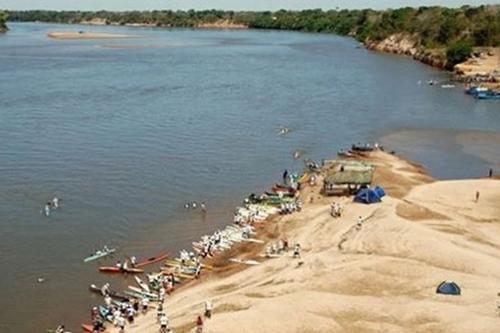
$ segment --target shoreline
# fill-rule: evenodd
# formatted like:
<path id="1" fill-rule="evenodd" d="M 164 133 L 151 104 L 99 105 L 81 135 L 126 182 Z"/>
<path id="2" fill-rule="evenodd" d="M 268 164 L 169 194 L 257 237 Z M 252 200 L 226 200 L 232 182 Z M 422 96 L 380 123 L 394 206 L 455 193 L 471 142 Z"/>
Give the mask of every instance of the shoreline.
<path id="1" fill-rule="evenodd" d="M 500 57 L 500 47 L 477 47 L 475 52 L 477 56 L 473 56 L 465 61 L 454 66 L 453 69 L 447 69 L 447 61 L 443 50 L 435 50 L 422 48 L 411 38 L 413 37 L 398 33 L 390 36 L 382 41 L 366 41 L 361 43 L 365 49 L 382 53 L 401 55 L 410 57 L 414 60 L 450 73 L 452 76 L 452 82 L 479 84 L 495 91 L 500 91 L 500 64 L 497 59 Z M 87 21 L 83 20 L 79 22 L 64 23 L 72 25 L 109 26 L 116 26 L 121 27 L 162 29 L 183 28 L 169 25 L 160 25 L 152 23 L 131 23 L 111 22 L 104 19 L 97 18 Z M 207 23 L 201 23 L 196 26 L 188 29 L 211 30 L 250 30 L 249 26 L 224 20 Z M 123 38 L 135 38 L 138 36 L 120 35 L 116 35 L 116 37 L 105 37 L 106 33 L 89 33 L 89 35 L 103 35 L 101 36 L 89 36 L 88 38 L 73 36 L 75 37 L 52 37 L 49 32 L 49 37 L 56 39 L 100 39 Z M 356 39 L 352 36 L 344 36 L 347 37 Z"/>
<path id="2" fill-rule="evenodd" d="M 95 32 L 85 32 L 81 31 L 77 32 L 69 31 L 56 31 L 47 33 L 47 37 L 52 39 L 61 40 L 89 40 L 112 39 L 121 39 L 134 38 L 138 38 L 138 36 L 122 34 L 118 34 Z"/>
<path id="3" fill-rule="evenodd" d="M 194 331 L 196 316 L 203 314 L 203 302 L 209 298 L 215 303 L 212 319 L 204 319 L 207 332 L 229 332 L 237 330 L 244 332 L 278 332 L 337 328 L 339 332 L 359 332 L 367 327 L 362 318 L 370 318 L 370 332 L 387 332 L 394 324 L 401 330 L 437 330 L 452 326 L 454 332 L 486 332 L 497 324 L 492 302 L 500 288 L 500 264 L 500 255 L 491 256 L 500 240 L 500 220 L 496 217 L 500 210 L 495 204 L 495 199 L 500 197 L 499 180 L 485 179 L 442 181 L 431 178 L 422 166 L 407 159 L 376 151 L 356 160 L 375 165 L 373 184 L 383 186 L 387 194 L 381 203 L 370 205 L 352 203 L 352 197 L 325 197 L 319 193 L 323 170 L 319 173 L 317 186 L 305 185 L 301 192 L 301 199 L 304 203 L 302 211 L 288 215 L 276 215 L 265 221 L 255 237 L 264 240 L 264 244 L 244 243 L 205 262 L 214 267 L 213 271 L 204 272 L 198 280 L 192 280 L 182 285 L 166 298 L 165 307 L 171 326 L 176 333 Z M 297 242 L 302 245 L 303 253 L 301 259 L 292 259 L 290 253 L 274 259 L 258 257 L 267 245 L 284 237 L 289 239 L 291 246 Z M 464 289 L 465 302 L 456 303 L 451 296 L 435 296 L 435 286 L 448 277 L 457 281 Z M 140 315 L 134 324 L 126 327 L 127 332 L 153 333 L 159 330 L 155 310 L 151 310 L 145 315 Z M 341 202 L 345 211 L 342 217 L 333 219 L 328 212 L 332 201 Z M 235 257 L 260 261 L 258 266 L 248 266 L 231 263 L 227 259 Z M 463 314 L 462 321 L 445 317 L 451 310 Z M 354 222 L 360 214 L 367 220 L 358 231 Z M 481 203 L 473 203 L 475 189 L 481 190 Z M 444 258 L 450 251 L 458 256 L 448 264 Z M 471 258 L 480 259 L 461 267 L 461 260 L 468 262 Z M 470 194 L 464 200 L 455 200 L 463 192 Z M 283 315 L 294 313 L 286 322 L 281 319 Z M 478 219 L 491 220 L 488 225 L 480 224 Z M 486 293 L 495 283 L 499 289 Z M 476 215 L 470 215 L 469 208 L 477 209 Z M 365 283 L 375 283 L 378 287 L 367 287 Z M 397 284 L 396 289 L 383 279 Z M 105 331 L 113 333 L 119 330 L 112 328 Z M 402 280 L 411 286 L 402 287 Z M 483 276 L 485 271 L 489 271 L 490 277 Z M 380 310 L 385 316 L 375 316 Z M 492 235 L 483 231 L 496 231 Z M 415 265 L 420 268 L 416 271 L 412 269 Z"/>

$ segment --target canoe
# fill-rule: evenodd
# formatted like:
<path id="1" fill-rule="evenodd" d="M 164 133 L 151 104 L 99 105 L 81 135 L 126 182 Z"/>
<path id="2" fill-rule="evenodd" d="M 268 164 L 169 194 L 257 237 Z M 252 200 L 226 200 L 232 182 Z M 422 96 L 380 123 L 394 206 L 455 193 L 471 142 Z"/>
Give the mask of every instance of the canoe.
<path id="1" fill-rule="evenodd" d="M 144 297 L 154 298 L 158 298 L 158 294 L 153 293 L 149 292 L 146 292 L 140 288 L 133 286 L 128 286 L 129 289 L 134 292 L 146 296 Z"/>
<path id="2" fill-rule="evenodd" d="M 144 273 L 144 270 L 136 268 L 132 268 L 122 269 L 118 267 L 110 266 L 102 266 L 104 267 L 99 267 L 99 271 L 109 273 L 128 273 L 133 274 Z"/>
<path id="3" fill-rule="evenodd" d="M 138 268 L 151 264 L 161 261 L 168 258 L 168 254 L 167 253 L 163 253 L 158 255 L 157 255 L 138 262 L 135 266 L 137 268 Z"/>
<path id="4" fill-rule="evenodd" d="M 114 249 L 108 249 L 108 251 L 102 251 L 100 250 L 96 251 L 96 253 L 88 257 L 87 257 L 82 261 L 87 262 L 88 262 L 102 258 L 116 252 L 116 249 L 112 248 Z"/>
<path id="5" fill-rule="evenodd" d="M 128 301 L 129 299 L 130 298 L 125 295 L 118 293 L 120 292 L 113 291 L 109 291 L 109 296 L 112 298 L 122 301 Z M 89 286 L 89 290 L 98 294 L 102 296 L 101 288 L 97 287 L 94 283 Z"/>
<path id="6" fill-rule="evenodd" d="M 175 260 L 168 260 L 165 262 L 178 263 L 176 264 L 181 264 L 181 259 L 177 258 L 173 259 Z M 203 269 L 204 268 L 209 270 L 213 270 L 214 268 L 213 266 L 201 263 Z M 193 261 L 187 261 L 187 265 L 195 267 L 195 262 Z"/>
<path id="7" fill-rule="evenodd" d="M 124 293 L 134 298 L 141 299 L 146 297 L 152 300 L 157 300 L 158 298 L 159 297 L 148 296 L 143 293 L 140 293 L 129 290 L 125 290 Z"/>
<path id="8" fill-rule="evenodd" d="M 150 289 L 147 283 L 146 283 L 138 277 L 136 276 L 134 277 L 137 283 L 141 288 L 144 291 L 148 293 L 150 292 Z"/>

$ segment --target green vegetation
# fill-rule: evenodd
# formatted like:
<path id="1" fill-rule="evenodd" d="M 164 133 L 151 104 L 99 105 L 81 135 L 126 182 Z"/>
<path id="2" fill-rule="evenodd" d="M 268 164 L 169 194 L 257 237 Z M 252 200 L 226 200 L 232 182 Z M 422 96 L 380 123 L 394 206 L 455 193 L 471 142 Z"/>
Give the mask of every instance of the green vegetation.
<path id="1" fill-rule="evenodd" d="M 6 12 L 0 11 L 0 32 L 5 32 L 7 29 L 6 23 L 8 16 Z"/>
<path id="2" fill-rule="evenodd" d="M 403 34 L 413 40 L 423 49 L 438 49 L 443 50 L 449 48 L 449 59 L 454 62 L 467 52 L 466 44 L 473 46 L 500 46 L 500 5 L 474 7 L 466 6 L 459 8 L 428 7 L 391 9 L 386 11 L 364 10 L 333 10 L 325 11 L 318 9 L 298 11 L 281 10 L 276 12 L 240 12 L 213 10 L 195 11 L 169 11 L 171 10 L 112 12 L 105 11 L 91 12 L 69 11 L 64 12 L 50 11 L 9 11 L 10 19 L 14 21 L 35 21 L 69 23 L 77 23 L 98 19 L 110 24 L 122 25 L 127 24 L 146 24 L 161 27 L 197 27 L 201 24 L 225 21 L 257 29 L 269 29 L 332 33 L 352 36 L 362 42 L 377 42 L 395 34 Z M 461 46 L 457 51 L 457 45 Z"/>
<path id="3" fill-rule="evenodd" d="M 472 46 L 468 42 L 464 41 L 458 41 L 449 46 L 446 51 L 447 60 L 449 65 L 452 66 L 462 62 L 469 58 L 472 52 Z"/>

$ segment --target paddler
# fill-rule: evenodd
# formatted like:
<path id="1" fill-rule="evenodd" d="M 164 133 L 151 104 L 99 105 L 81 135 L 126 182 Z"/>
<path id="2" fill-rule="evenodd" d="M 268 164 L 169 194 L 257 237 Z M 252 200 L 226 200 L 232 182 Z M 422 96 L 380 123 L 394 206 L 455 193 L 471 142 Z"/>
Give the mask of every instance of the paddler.
<path id="1" fill-rule="evenodd" d="M 101 289 L 101 293 L 103 296 L 107 296 L 109 295 L 109 291 L 110 285 L 109 283 L 105 283 L 102 287 Z"/>
<path id="2" fill-rule="evenodd" d="M 64 333 L 65 331 L 65 325 L 58 325 L 54 332 L 55 333 Z"/>
<path id="3" fill-rule="evenodd" d="M 115 265 L 116 267 L 121 269 L 122 268 L 122 264 L 120 260 L 118 260 Z"/>
<path id="4" fill-rule="evenodd" d="M 202 213 L 206 213 L 207 212 L 207 208 L 205 203 L 204 201 L 200 203 L 202 204 L 200 205 Z"/>
<path id="5" fill-rule="evenodd" d="M 106 294 L 104 298 L 104 302 L 107 309 L 109 310 L 111 308 L 112 302 L 112 298 L 108 295 L 110 294 Z"/>
<path id="6" fill-rule="evenodd" d="M 50 214 L 51 209 L 50 206 L 51 208 L 51 203 L 49 202 L 47 202 L 44 207 L 44 215 L 48 217 Z"/>
<path id="7" fill-rule="evenodd" d="M 52 200 L 52 205 L 56 210 L 59 206 L 59 199 L 56 197 L 55 196 Z"/>
<path id="8" fill-rule="evenodd" d="M 136 258 L 135 256 L 131 256 L 130 259 L 130 261 L 131 267 L 135 267 L 137 263 Z"/>

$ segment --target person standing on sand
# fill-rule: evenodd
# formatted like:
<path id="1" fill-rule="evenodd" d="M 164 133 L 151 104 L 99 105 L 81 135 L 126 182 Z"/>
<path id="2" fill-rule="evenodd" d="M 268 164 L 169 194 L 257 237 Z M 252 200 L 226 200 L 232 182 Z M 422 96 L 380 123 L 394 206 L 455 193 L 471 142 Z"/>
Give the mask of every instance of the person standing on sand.
<path id="1" fill-rule="evenodd" d="M 492 178 L 493 176 L 493 170 L 491 167 L 489 170 L 489 178 Z"/>
<path id="2" fill-rule="evenodd" d="M 203 333 L 204 324 L 202 319 L 201 316 L 199 316 L 197 317 L 196 326 L 196 332 L 199 333 Z"/>
<path id="3" fill-rule="evenodd" d="M 301 247 L 299 243 L 297 243 L 294 248 L 293 258 L 301 258 L 300 251 L 301 253 Z"/>
<path id="4" fill-rule="evenodd" d="M 475 202 L 477 203 L 479 199 L 480 195 L 480 192 L 478 191 L 476 191 L 475 196 Z"/>
<path id="5" fill-rule="evenodd" d="M 286 168 L 283 174 L 283 184 L 286 185 L 287 183 L 288 174 L 288 170 Z"/>
<path id="6" fill-rule="evenodd" d="M 205 306 L 205 311 L 204 315 L 205 317 L 210 319 L 212 314 L 213 305 L 211 300 L 206 300 L 204 304 Z"/>
<path id="7" fill-rule="evenodd" d="M 204 201 L 200 203 L 202 204 L 200 205 L 202 213 L 206 213 L 207 211 L 206 205 Z"/>
<path id="8" fill-rule="evenodd" d="M 363 222 L 363 218 L 360 216 L 359 215 L 357 222 L 357 227 L 360 228 L 362 227 Z"/>

